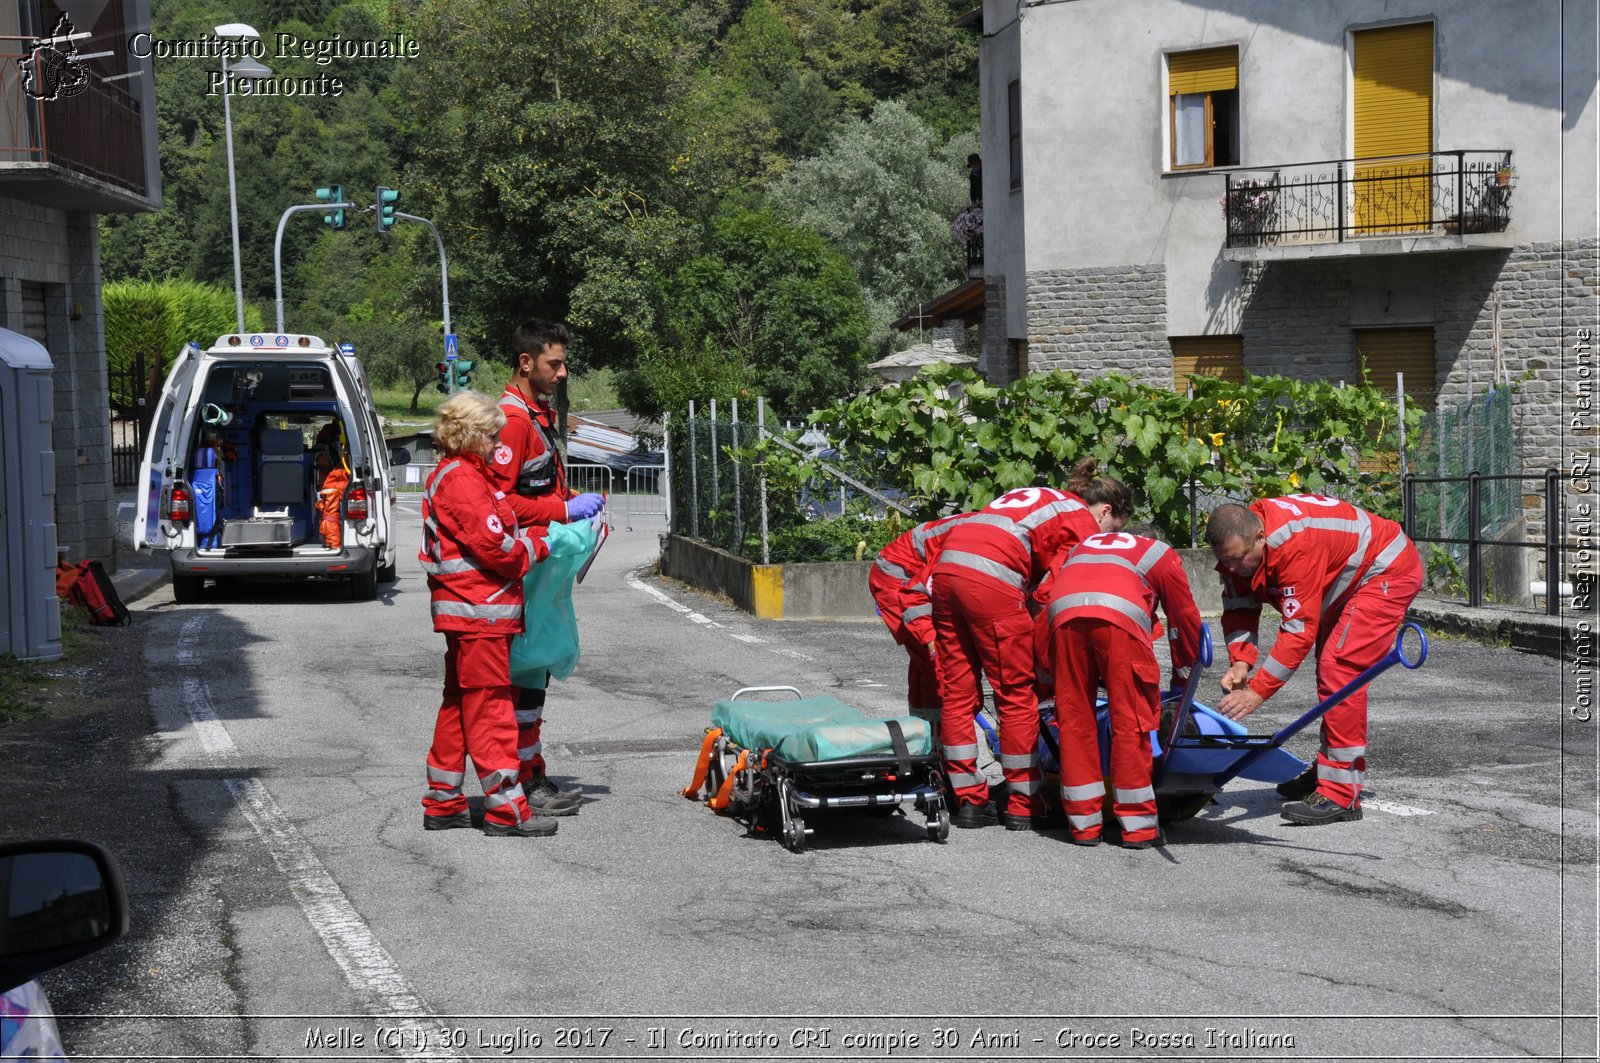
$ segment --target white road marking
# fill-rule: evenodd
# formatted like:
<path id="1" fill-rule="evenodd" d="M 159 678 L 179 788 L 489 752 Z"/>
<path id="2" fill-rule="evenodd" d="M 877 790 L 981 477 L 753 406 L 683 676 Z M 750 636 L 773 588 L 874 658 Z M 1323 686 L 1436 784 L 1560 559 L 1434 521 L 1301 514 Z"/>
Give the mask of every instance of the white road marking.
<path id="1" fill-rule="evenodd" d="M 663 592 L 644 583 L 636 577 L 630 576 L 627 581 L 630 586 L 642 592 L 698 624 L 726 631 L 729 637 L 748 644 L 761 645 L 769 652 L 798 661 L 814 662 L 815 658 L 795 650 L 771 644 L 769 640 L 747 633 L 728 630 L 726 626 L 709 618 L 672 598 Z"/>
<path id="2" fill-rule="evenodd" d="M 1393 802 L 1368 800 L 1362 802 L 1364 808 L 1372 809 L 1403 817 L 1432 815 L 1437 813 L 1431 810 L 1422 809 Z"/>
<path id="3" fill-rule="evenodd" d="M 433 1048 L 426 1037 L 441 1026 L 317 856 L 258 778 L 225 778 L 225 785 L 286 879 L 309 922 L 351 987 L 377 1018 L 391 1017 L 396 1027 L 407 1031 L 406 1044 L 428 1046 L 400 1051 L 403 1058 L 459 1063 L 460 1058 Z M 182 684 L 186 710 L 213 766 L 225 768 L 240 766 L 240 753 L 212 706 L 207 687 L 198 674 L 196 647 L 205 616 L 190 617 L 182 627 L 176 661 L 184 672 Z"/>

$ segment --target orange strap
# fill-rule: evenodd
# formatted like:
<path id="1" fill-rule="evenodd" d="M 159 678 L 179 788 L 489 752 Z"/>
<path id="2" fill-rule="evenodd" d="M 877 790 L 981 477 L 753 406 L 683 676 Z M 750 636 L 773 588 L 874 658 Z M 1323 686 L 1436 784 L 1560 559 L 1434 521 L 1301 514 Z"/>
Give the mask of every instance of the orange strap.
<path id="1" fill-rule="evenodd" d="M 708 806 L 714 810 L 720 811 L 726 808 L 731 800 L 731 794 L 735 779 L 746 769 L 749 755 L 749 750 L 741 749 L 735 763 L 716 794 L 707 802 Z"/>
<path id="2" fill-rule="evenodd" d="M 706 781 L 713 749 L 716 741 L 723 733 L 720 728 L 708 728 L 699 755 L 691 784 L 680 792 L 682 797 L 698 801 L 700 792 Z"/>

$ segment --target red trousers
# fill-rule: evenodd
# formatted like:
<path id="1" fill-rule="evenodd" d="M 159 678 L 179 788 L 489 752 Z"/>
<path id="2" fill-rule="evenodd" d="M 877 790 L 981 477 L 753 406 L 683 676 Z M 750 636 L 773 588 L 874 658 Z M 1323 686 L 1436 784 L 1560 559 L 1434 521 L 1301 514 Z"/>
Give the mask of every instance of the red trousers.
<path id="1" fill-rule="evenodd" d="M 987 580 L 942 572 L 935 578 L 932 598 L 942 704 L 941 741 L 945 767 L 958 803 L 981 804 L 988 800 L 987 779 L 977 771 L 978 743 L 974 721 L 981 704 L 980 676 L 987 678 L 994 692 L 1000 732 L 1001 764 L 1009 790 L 1007 812 L 1038 817 L 1044 813 L 1037 749 L 1040 721 L 1034 681 L 1034 625 L 1021 592 Z"/>
<path id="2" fill-rule="evenodd" d="M 445 678 L 442 701 L 426 763 L 429 789 L 422 801 L 426 816 L 448 816 L 467 811 L 467 802 L 462 790 L 467 756 L 471 758 L 484 793 L 484 822 L 511 825 L 527 821 L 531 815 L 518 776 L 516 729 L 510 697 L 509 638 L 503 635 L 479 635 L 446 632 Z"/>
<path id="3" fill-rule="evenodd" d="M 1075 617 L 1054 629 L 1052 644 L 1060 750 L 1062 803 L 1073 837 L 1084 841 L 1101 835 L 1105 791 L 1095 717 L 1096 692 L 1102 681 L 1106 686 L 1111 726 L 1110 781 L 1113 792 L 1112 806 L 1125 841 L 1136 842 L 1155 838 L 1158 825 L 1157 802 L 1151 782 L 1152 756 L 1149 732 L 1159 725 L 1160 670 L 1149 641 L 1111 623 L 1095 617 Z"/>
<path id="4" fill-rule="evenodd" d="M 513 687 L 511 691 L 516 727 L 516 750 L 519 763 L 519 781 L 525 785 L 536 777 L 542 777 L 546 771 L 546 764 L 542 752 L 542 721 L 550 673 L 544 672 L 544 684 L 536 688 Z"/>
<path id="5" fill-rule="evenodd" d="M 1414 549 L 1388 572 L 1356 589 L 1337 613 L 1324 616 L 1317 643 L 1317 689 L 1320 702 L 1388 653 L 1409 606 L 1422 586 L 1423 570 L 1419 556 Z M 1318 791 L 1347 808 L 1359 800 L 1365 777 L 1368 727 L 1366 687 L 1327 712 L 1321 719 L 1321 744 L 1317 761 Z"/>
<path id="6" fill-rule="evenodd" d="M 911 632 L 902 627 L 895 638 L 906 650 L 909 660 L 907 674 L 907 704 L 912 710 L 921 709 L 940 710 L 943 705 L 936 659 L 930 655 L 926 645 L 918 641 Z"/>

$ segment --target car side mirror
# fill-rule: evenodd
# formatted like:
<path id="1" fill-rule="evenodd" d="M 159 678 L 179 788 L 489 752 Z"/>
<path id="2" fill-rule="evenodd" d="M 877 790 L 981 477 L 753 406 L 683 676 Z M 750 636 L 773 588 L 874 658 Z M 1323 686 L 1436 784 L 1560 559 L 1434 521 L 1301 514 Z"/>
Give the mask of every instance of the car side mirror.
<path id="1" fill-rule="evenodd" d="M 409 450 L 404 448 L 395 448 L 390 451 L 390 463 L 393 465 L 402 465 L 409 464 L 411 460 L 411 454 Z"/>
<path id="2" fill-rule="evenodd" d="M 109 850 L 95 843 L 70 839 L 0 844 L 0 897 L 7 900 L 0 912 L 0 992 L 5 992 L 45 972 L 112 944 L 126 934 L 128 915 L 126 892 L 120 871 Z"/>

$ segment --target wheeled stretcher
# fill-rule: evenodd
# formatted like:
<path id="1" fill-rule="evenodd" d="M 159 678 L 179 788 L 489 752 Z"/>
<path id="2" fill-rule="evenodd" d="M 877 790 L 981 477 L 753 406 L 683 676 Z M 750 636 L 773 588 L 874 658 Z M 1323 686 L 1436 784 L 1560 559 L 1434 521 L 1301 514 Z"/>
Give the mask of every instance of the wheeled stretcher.
<path id="1" fill-rule="evenodd" d="M 1285 742 L 1396 664 L 1415 670 L 1427 659 L 1428 643 L 1424 633 L 1416 623 L 1406 623 L 1398 630 L 1393 647 L 1384 657 L 1289 724 L 1270 735 L 1251 735 L 1245 726 L 1194 700 L 1201 676 L 1214 659 L 1208 626 L 1202 625 L 1201 655 L 1184 688 L 1162 700 L 1161 727 L 1152 733 L 1152 785 L 1156 792 L 1159 818 L 1166 823 L 1192 818 L 1229 782 L 1238 777 L 1276 784 L 1294 779 L 1310 764 L 1282 748 Z M 1040 757 L 1043 773 L 1059 775 L 1059 739 L 1054 714 L 1054 701 L 1041 701 Z M 1097 706 L 1097 727 L 1102 769 L 1109 777 L 1110 715 L 1105 698 Z M 998 758 L 999 738 L 993 722 L 980 713 L 979 720 L 987 744 Z M 1415 641 L 1416 651 L 1408 656 L 1407 643 Z"/>
<path id="2" fill-rule="evenodd" d="M 731 698 L 717 702 L 698 759 L 693 780 L 681 795 L 744 822 L 751 835 L 775 833 L 792 852 L 804 850 L 810 830 L 803 816 L 808 811 L 864 809 L 890 815 L 907 802 L 925 815 L 927 836 L 942 843 L 949 835 L 950 817 L 940 760 L 928 722 L 910 715 L 887 720 L 870 717 L 832 697 L 804 698 L 796 687 L 786 686 L 741 687 Z M 757 700 L 749 694 L 790 693 L 788 700 Z"/>

